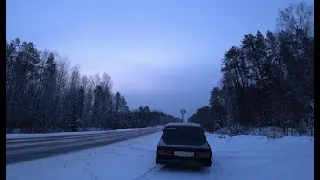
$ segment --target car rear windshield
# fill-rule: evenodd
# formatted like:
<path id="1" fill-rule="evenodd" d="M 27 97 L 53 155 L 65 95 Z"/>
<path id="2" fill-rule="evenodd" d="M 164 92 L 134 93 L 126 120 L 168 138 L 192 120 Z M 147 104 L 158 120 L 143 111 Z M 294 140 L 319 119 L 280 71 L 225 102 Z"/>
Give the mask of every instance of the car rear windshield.
<path id="1" fill-rule="evenodd" d="M 198 127 L 168 127 L 163 130 L 163 139 L 166 141 L 172 141 L 170 142 L 177 141 L 205 141 L 205 138 L 203 129 Z"/>

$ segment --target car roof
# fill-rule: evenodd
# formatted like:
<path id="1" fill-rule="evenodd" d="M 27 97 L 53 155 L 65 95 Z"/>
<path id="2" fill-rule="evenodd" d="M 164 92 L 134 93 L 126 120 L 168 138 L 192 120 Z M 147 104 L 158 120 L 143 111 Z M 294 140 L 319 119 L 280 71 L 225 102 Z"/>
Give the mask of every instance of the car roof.
<path id="1" fill-rule="evenodd" d="M 172 123 L 169 123 L 164 126 L 164 128 L 171 127 L 196 127 L 201 128 L 203 127 L 199 124 L 195 123 L 184 123 L 180 122 L 182 123 L 176 122 Z"/>

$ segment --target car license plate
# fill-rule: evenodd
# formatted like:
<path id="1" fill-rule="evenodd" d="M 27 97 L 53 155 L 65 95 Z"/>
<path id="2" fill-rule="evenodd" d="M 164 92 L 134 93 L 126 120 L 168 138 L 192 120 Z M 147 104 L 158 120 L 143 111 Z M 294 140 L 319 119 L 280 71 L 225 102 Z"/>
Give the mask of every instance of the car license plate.
<path id="1" fill-rule="evenodd" d="M 174 155 L 176 156 L 185 157 L 194 157 L 194 153 L 193 152 L 179 151 L 174 151 Z"/>

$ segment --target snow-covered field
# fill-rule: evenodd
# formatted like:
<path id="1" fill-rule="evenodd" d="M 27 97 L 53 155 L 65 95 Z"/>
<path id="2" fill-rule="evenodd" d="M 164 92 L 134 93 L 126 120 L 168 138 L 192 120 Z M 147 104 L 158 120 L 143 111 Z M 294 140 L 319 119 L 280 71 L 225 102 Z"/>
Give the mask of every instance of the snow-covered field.
<path id="1" fill-rule="evenodd" d="M 213 149 L 213 157 L 214 163 L 212 167 L 206 171 L 201 170 L 183 169 L 172 169 L 155 164 L 155 151 L 161 132 L 98 148 L 94 148 L 70 154 L 61 155 L 44 159 L 7 165 L 6 168 L 6 180 L 53 180 L 57 179 L 62 180 L 138 180 L 146 179 L 155 180 L 178 180 L 176 179 L 191 180 L 207 179 L 214 180 L 268 180 L 272 179 L 277 180 L 314 180 L 314 145 L 313 138 L 309 137 L 286 137 L 279 139 L 271 139 L 261 136 L 238 136 L 221 138 L 218 135 L 208 134 L 207 138 Z"/>

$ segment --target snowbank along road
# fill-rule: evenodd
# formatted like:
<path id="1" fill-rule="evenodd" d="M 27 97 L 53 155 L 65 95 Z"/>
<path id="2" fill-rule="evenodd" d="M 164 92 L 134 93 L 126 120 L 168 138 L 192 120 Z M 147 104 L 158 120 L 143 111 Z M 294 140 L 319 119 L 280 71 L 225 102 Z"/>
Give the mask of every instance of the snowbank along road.
<path id="1" fill-rule="evenodd" d="M 98 134 L 71 135 L 53 136 L 30 138 L 12 138 L 6 140 L 6 160 L 7 164 L 14 163 L 22 161 L 35 159 L 59 154 L 64 153 L 80 150 L 93 147 L 105 145 L 119 141 L 128 139 L 152 133 L 162 130 L 162 127 L 156 127 L 152 128 L 133 129 L 126 131 L 120 131 L 102 132 Z"/>
<path id="2" fill-rule="evenodd" d="M 269 139 L 259 136 L 241 136 L 221 138 L 216 135 L 207 135 L 208 141 L 212 147 L 213 151 L 213 163 L 212 167 L 204 170 L 190 169 L 175 169 L 155 164 L 156 146 L 161 135 L 161 131 L 148 135 L 112 144 L 102 147 L 93 148 L 72 153 L 35 160 L 6 165 L 6 180 L 26 180 L 30 179 L 35 180 L 53 180 L 57 179 L 62 180 L 68 180 L 72 179 L 83 180 L 176 180 L 178 179 L 189 180 L 209 179 L 212 180 L 268 180 L 272 179 L 291 180 L 314 180 L 314 145 L 313 138 L 307 137 L 286 137 L 279 139 Z"/>

